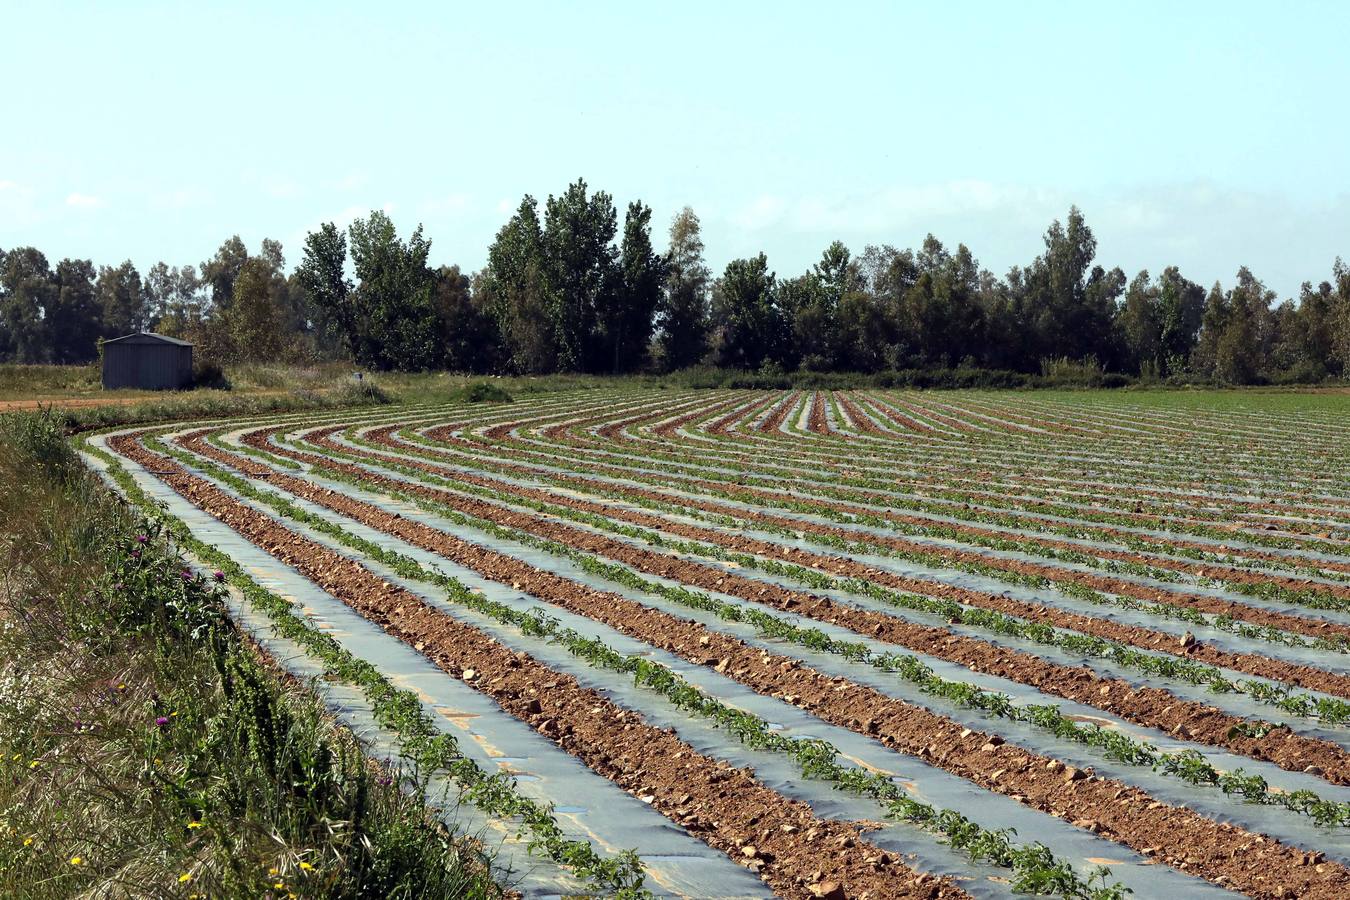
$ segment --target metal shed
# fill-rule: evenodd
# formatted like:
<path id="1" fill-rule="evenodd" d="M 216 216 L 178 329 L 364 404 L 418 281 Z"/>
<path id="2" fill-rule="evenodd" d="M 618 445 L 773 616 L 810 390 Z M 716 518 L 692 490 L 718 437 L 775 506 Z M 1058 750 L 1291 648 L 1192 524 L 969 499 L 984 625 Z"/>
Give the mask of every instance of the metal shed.
<path id="1" fill-rule="evenodd" d="M 157 390 L 175 390 L 190 387 L 193 375 L 193 344 L 163 335 L 142 332 L 104 341 L 102 345 L 103 356 L 102 381 L 104 389 L 131 388 Z"/>

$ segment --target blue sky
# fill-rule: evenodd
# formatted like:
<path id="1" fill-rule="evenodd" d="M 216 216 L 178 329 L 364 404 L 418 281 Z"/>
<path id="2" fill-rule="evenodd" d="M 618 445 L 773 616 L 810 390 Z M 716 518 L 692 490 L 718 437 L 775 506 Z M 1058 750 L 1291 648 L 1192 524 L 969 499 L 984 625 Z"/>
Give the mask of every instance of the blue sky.
<path id="1" fill-rule="evenodd" d="M 1099 239 L 1099 261 L 1134 272 L 1178 263 L 1193 280 L 1229 282 L 1243 263 L 1284 296 L 1328 275 L 1336 255 L 1350 257 L 1349 3 L 699 3 L 453 4 L 439 3 L 22 3 L 0 0 L 5 36 L 0 146 L 0 247 L 35 244 L 50 256 L 199 264 L 229 235 L 280 238 L 293 265 L 307 230 L 384 207 L 405 234 L 420 221 L 433 242 L 433 261 L 480 267 L 490 240 L 524 193 L 554 194 L 579 175 L 624 203 L 637 197 L 652 205 L 660 231 L 684 203 L 701 214 L 710 265 L 764 250 L 780 275 L 804 270 L 831 240 L 916 246 L 930 230 L 949 245 L 965 241 L 985 266 L 1000 274 L 1038 254 L 1045 226 L 1077 202 Z"/>

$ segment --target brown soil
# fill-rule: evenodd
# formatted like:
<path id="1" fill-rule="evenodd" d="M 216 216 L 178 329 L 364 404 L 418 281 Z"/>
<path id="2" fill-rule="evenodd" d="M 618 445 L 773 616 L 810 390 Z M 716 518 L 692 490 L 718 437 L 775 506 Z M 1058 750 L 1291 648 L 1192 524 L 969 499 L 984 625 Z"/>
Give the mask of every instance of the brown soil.
<path id="1" fill-rule="evenodd" d="M 507 493 L 557 504 L 731 549 L 818 569 L 833 575 L 867 580 L 901 591 L 916 592 L 1125 643 L 1144 649 L 1166 652 L 1251 675 L 1297 684 L 1305 688 L 1350 698 L 1350 677 L 1253 653 L 1234 653 L 1200 641 L 1180 639 L 1170 634 L 1145 627 L 1120 623 L 989 593 L 899 575 L 869 567 L 848 558 L 828 556 L 712 529 L 671 522 L 654 515 L 538 490 L 531 491 L 491 478 L 467 475 L 430 464 L 399 460 L 400 464 Z M 613 490 L 632 496 L 758 520 L 819 533 L 833 533 L 853 539 L 859 533 L 761 514 L 749 514 L 737 508 L 666 495 L 661 492 L 609 485 L 573 476 L 562 476 L 563 481 L 582 490 Z M 1293 623 L 1310 636 L 1350 635 L 1350 628 L 1277 612 L 1257 619 L 1264 624 Z M 397 426 L 387 426 L 367 432 L 369 440 L 400 450 L 411 450 L 391 437 Z M 336 446 L 326 439 L 336 428 L 315 431 L 310 438 L 318 445 Z M 523 466 L 503 464 L 504 468 L 528 476 L 538 474 Z M 1233 612 L 1228 606 L 1212 611 Z"/>
<path id="2" fill-rule="evenodd" d="M 511 557 L 478 548 L 443 533 L 274 472 L 270 482 L 339 511 L 466 564 L 492 578 L 598 620 L 720 672 L 760 692 L 782 698 L 830 722 L 873 737 L 887 745 L 925 759 L 949 771 L 1123 843 L 1180 869 L 1262 896 L 1279 896 L 1282 889 L 1304 891 L 1300 896 L 1335 896 L 1325 891 L 1350 887 L 1350 872 L 1273 841 L 1154 800 L 1149 794 L 1119 782 L 1064 768 L 1059 762 L 1006 743 L 996 736 L 964 729 L 950 720 L 844 679 L 824 676 L 790 657 L 768 654 L 729 637 L 614 594 L 592 590 L 531 567 Z M 246 468 L 264 469 L 255 463 L 192 440 L 192 449 Z"/>
<path id="3" fill-rule="evenodd" d="M 772 414 L 760 423 L 757 430 L 762 433 L 768 433 L 777 432 L 784 422 L 792 409 L 795 409 L 800 398 L 800 392 L 793 392 L 784 398 Z"/>
<path id="4" fill-rule="evenodd" d="M 812 886 L 832 882 L 841 886 L 848 896 L 954 898 L 969 896 L 949 881 L 920 873 L 863 839 L 864 825 L 818 818 L 805 803 L 790 800 L 759 783 L 749 770 L 738 769 L 699 753 L 669 731 L 650 726 L 639 713 L 622 707 L 523 653 L 513 652 L 487 635 L 427 606 L 416 594 L 390 584 L 361 565 L 292 532 L 185 470 L 171 459 L 150 452 L 129 436 L 110 439 L 112 449 L 158 473 L 175 491 L 421 653 L 443 670 L 493 698 L 499 706 L 702 840 L 758 873 L 777 893 L 792 898 L 813 898 Z M 1318 881 L 1342 881 L 1350 887 L 1350 871 L 1338 878 L 1326 877 Z M 1281 847 L 1276 857 L 1296 853 Z"/>
<path id="5" fill-rule="evenodd" d="M 815 391 L 813 397 L 808 418 L 807 430 L 817 434 L 832 434 L 825 411 L 825 402 L 823 392 Z"/>
<path id="6" fill-rule="evenodd" d="M 932 554 L 954 563 L 974 563 L 1014 573 L 1079 584 L 1136 599 L 1189 608 L 1315 637 L 1350 636 L 1350 626 L 1275 611 L 1180 589 L 1162 589 L 1111 576 L 1065 569 L 1057 566 L 989 556 L 981 552 L 928 545 L 898 537 L 869 534 L 841 527 L 807 522 L 790 517 L 724 506 L 713 501 L 697 501 L 649 490 L 640 492 L 665 502 L 674 502 L 754 522 L 764 522 L 805 532 L 837 536 L 903 552 Z M 800 501 L 844 513 L 882 518 L 899 523 L 923 526 L 934 524 L 932 519 L 804 495 Z M 692 489 L 740 494 L 748 498 L 775 501 L 785 499 L 783 493 L 743 485 L 670 475 L 686 483 Z M 1292 588 L 1308 587 L 1308 581 L 1280 576 L 1268 576 L 1228 569 L 1236 574 L 1235 580 L 1264 582 Z M 1093 554 L 1150 564 L 1159 563 L 1155 557 L 1132 554 L 1124 551 L 1100 551 L 1092 549 Z M 1224 572 L 1225 566 L 1172 562 L 1170 567 L 1189 571 Z M 632 473 L 616 467 L 597 464 L 592 467 L 595 471 L 630 478 Z M 958 531 L 1004 536 L 990 529 L 952 525 Z M 1085 548 L 1063 542 L 1027 537 L 1049 545 L 1060 544 L 1076 551 L 1087 552 Z M 1350 595 L 1350 586 L 1330 586 L 1333 593 Z M 635 489 L 619 485 L 608 489 L 638 493 Z M 879 496 L 867 498 L 882 504 L 886 498 Z"/>

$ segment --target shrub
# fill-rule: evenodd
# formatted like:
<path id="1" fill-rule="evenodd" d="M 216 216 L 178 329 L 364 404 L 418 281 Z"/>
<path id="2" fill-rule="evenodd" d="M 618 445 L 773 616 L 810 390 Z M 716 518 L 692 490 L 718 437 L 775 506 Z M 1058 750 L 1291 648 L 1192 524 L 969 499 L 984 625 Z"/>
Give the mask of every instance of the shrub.
<path id="1" fill-rule="evenodd" d="M 369 378 L 363 377 L 358 379 L 354 378 L 343 381 L 335 393 L 337 402 L 342 405 L 377 404 L 385 404 L 390 402 L 390 397 L 382 388 Z"/>
<path id="2" fill-rule="evenodd" d="M 192 384 L 194 388 L 206 388 L 222 390 L 230 390 L 231 384 L 220 365 L 211 360 L 198 360 L 194 363 Z"/>
<path id="3" fill-rule="evenodd" d="M 506 391 L 500 387 L 489 382 L 479 381 L 461 387 L 451 393 L 450 399 L 457 402 L 470 403 L 509 403 L 514 402 L 513 397 Z"/>

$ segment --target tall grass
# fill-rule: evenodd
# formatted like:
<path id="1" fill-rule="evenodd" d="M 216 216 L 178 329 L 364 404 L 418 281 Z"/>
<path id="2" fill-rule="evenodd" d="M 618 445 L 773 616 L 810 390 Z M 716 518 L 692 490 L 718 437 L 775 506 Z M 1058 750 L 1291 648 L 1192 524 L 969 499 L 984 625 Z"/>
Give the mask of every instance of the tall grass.
<path id="1" fill-rule="evenodd" d="M 429 814 L 418 788 L 367 759 L 351 735 L 326 717 L 320 701 L 303 685 L 287 684 L 250 648 L 227 617 L 221 587 L 190 570 L 159 528 L 122 505 L 86 470 L 63 437 L 64 420 L 50 413 L 0 416 L 0 739 L 0 896 L 275 897 L 499 897 L 486 860 L 471 842 L 451 835 Z"/>

